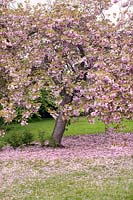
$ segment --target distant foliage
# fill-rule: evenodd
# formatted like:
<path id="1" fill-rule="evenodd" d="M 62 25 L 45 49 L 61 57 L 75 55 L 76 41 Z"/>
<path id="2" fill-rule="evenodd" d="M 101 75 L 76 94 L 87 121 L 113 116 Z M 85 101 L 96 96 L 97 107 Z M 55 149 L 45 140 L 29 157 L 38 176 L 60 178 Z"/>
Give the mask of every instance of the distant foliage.
<path id="1" fill-rule="evenodd" d="M 40 115 L 42 118 L 49 117 L 50 117 L 49 110 L 56 110 L 57 108 L 55 106 L 55 102 L 54 104 L 55 99 L 54 98 L 51 94 L 50 91 L 48 91 L 44 89 L 42 91 L 41 89 L 41 94 L 39 99 L 38 100 L 39 104 L 40 102 L 41 104 L 39 111 L 38 111 Z"/>

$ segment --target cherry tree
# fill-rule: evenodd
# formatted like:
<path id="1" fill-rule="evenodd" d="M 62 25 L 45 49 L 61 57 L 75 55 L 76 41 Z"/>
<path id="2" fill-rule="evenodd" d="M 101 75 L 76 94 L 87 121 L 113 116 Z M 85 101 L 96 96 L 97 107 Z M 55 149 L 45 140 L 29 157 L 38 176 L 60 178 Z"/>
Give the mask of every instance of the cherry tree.
<path id="1" fill-rule="evenodd" d="M 22 117 L 21 124 L 26 126 L 29 116 L 38 111 L 40 104 L 36 103 L 40 95 L 40 90 L 43 88 L 50 91 L 55 100 L 55 104 L 58 109 L 55 111 L 49 109 L 49 111 L 56 120 L 55 126 L 51 137 L 57 146 L 61 146 L 62 137 L 66 126 L 71 116 L 80 116 L 81 112 L 86 116 L 89 122 L 93 122 L 96 117 L 107 124 L 113 122 L 119 123 L 124 118 L 131 119 L 133 108 L 131 103 L 132 93 L 132 51 L 131 44 L 132 46 L 131 14 L 128 9 L 124 10 L 120 18 L 114 23 L 105 17 L 104 11 L 108 9 L 113 4 L 108 0 L 98 0 L 94 1 L 90 0 L 74 1 L 56 1 L 52 4 L 48 5 L 38 5 L 31 7 L 28 2 L 24 5 L 20 4 L 16 7 L 12 7 L 9 0 L 5 6 L 1 5 L 1 64 L 0 71 L 1 75 L 0 80 L 1 84 L 0 91 L 0 103 L 2 107 L 0 114 L 5 120 L 5 122 L 10 122 L 17 116 L 16 107 L 22 107 Z M 130 2 L 123 6 L 130 8 Z"/>

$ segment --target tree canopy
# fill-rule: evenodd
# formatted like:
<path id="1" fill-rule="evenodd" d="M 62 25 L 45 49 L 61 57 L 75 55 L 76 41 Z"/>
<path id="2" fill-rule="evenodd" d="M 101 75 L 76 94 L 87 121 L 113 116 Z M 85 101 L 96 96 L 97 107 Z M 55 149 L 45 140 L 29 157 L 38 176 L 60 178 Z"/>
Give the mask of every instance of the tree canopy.
<path id="1" fill-rule="evenodd" d="M 50 113 L 62 123 L 61 119 L 65 122 L 64 127 L 71 116 L 79 116 L 81 112 L 86 115 L 89 121 L 93 121 L 97 117 L 106 123 L 117 122 L 124 118 L 131 119 L 133 109 L 131 101 L 132 95 L 132 63 L 132 28 L 132 18 L 131 13 L 127 11 L 130 6 L 130 2 L 122 7 L 126 7 L 115 24 L 105 17 L 104 12 L 112 5 L 110 0 L 101 0 L 91 1 L 93 0 L 69 1 L 55 1 L 51 6 L 38 4 L 32 8 L 28 2 L 24 5 L 20 4 L 14 9 L 8 4 L 1 6 L 1 54 L 0 81 L 1 85 L 0 90 L 0 103 L 2 106 L 2 110 L 0 110 L 0 115 L 8 122 L 12 121 L 16 116 L 16 107 L 21 106 L 23 110 L 21 125 L 25 125 L 29 116 L 38 111 L 40 105 L 37 100 L 39 98 L 41 89 L 45 89 L 51 92 L 55 100 L 55 104 L 58 109 L 55 111 L 49 110 Z"/>

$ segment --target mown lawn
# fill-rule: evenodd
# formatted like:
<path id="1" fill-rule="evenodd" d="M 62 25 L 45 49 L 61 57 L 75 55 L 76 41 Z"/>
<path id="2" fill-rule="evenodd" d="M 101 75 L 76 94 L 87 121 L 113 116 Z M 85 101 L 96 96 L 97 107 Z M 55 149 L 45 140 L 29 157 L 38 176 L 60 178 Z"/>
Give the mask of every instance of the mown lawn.
<path id="1" fill-rule="evenodd" d="M 93 124 L 88 123 L 87 119 L 83 117 L 80 118 L 73 118 L 71 121 L 71 125 L 69 125 L 66 129 L 64 136 L 76 135 L 85 134 L 89 134 L 104 133 L 105 131 L 105 124 L 98 120 Z M 55 122 L 56 121 L 50 118 L 51 119 L 47 119 L 30 122 L 26 127 L 23 127 L 19 124 L 12 124 L 7 127 L 8 132 L 20 131 L 19 132 L 24 131 L 24 129 L 30 130 L 29 131 L 34 134 L 34 139 L 37 140 L 38 138 L 38 134 L 40 131 L 44 131 L 47 139 L 49 138 L 53 130 Z M 118 132 L 133 132 L 133 122 L 131 121 L 127 121 L 125 120 L 122 124 L 126 127 L 122 130 L 119 130 L 118 128 Z"/>
<path id="2" fill-rule="evenodd" d="M 69 149 L 46 149 L 39 147 L 39 150 L 36 146 L 29 148 L 25 146 L 26 150 L 20 148 L 15 150 L 11 149 L 0 152 L 0 199 L 3 200 L 133 200 L 133 155 L 128 149 L 132 143 L 130 139 L 130 143 L 125 145 L 116 142 L 116 146 L 113 146 L 113 142 L 108 148 L 113 148 L 110 155 L 104 154 L 105 148 L 102 149 L 100 156 L 94 157 L 89 156 L 85 159 L 84 155 L 91 155 L 91 150 L 98 151 L 95 140 L 94 143 L 94 148 L 87 147 L 86 154 L 79 156 L 77 155 L 78 151 L 85 149 L 84 144 L 79 150 L 79 147 L 73 157 L 74 150 L 72 147 L 70 155 Z M 105 127 L 103 123 L 98 121 L 94 124 L 90 125 L 85 118 L 80 118 L 78 119 L 72 119 L 72 123 L 65 132 L 65 136 L 72 135 L 104 133 L 105 131 Z M 34 134 L 34 139 L 37 140 L 39 131 L 45 131 L 46 137 L 49 138 L 55 123 L 53 119 L 44 119 L 46 120 L 35 121 L 28 124 L 27 129 Z M 7 134 L 14 131 L 22 132 L 25 128 L 17 124 L 13 124 L 6 128 L 8 128 Z M 133 122 L 128 121 L 124 121 L 125 128 L 126 129 L 120 132 L 133 132 Z M 115 152 L 115 148 L 122 153 L 124 149 L 127 149 L 127 155 L 116 156 Z M 61 151 L 64 151 L 65 157 L 61 156 Z"/>
<path id="3" fill-rule="evenodd" d="M 133 176 L 132 165 L 133 157 L 123 158 L 103 158 L 83 159 L 85 158 L 64 160 L 58 159 L 47 162 L 43 160 L 16 160 L 0 161 L 0 186 L 0 199 L 3 200 L 69 200 L 133 200 Z"/>

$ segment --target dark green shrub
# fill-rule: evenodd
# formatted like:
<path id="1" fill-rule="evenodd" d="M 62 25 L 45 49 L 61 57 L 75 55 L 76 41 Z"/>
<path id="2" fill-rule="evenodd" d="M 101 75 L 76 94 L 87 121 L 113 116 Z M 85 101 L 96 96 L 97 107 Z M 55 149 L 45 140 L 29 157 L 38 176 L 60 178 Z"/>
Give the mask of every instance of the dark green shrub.
<path id="1" fill-rule="evenodd" d="M 16 132 L 13 132 L 9 133 L 9 134 L 6 139 L 7 139 L 7 143 L 8 143 L 14 148 L 16 148 L 22 145 L 23 144 L 22 139 L 22 135 L 21 134 L 23 133 Z"/>
<path id="2" fill-rule="evenodd" d="M 6 144 L 4 141 L 0 140 L 0 150 L 2 150 L 2 149 Z"/>
<path id="3" fill-rule="evenodd" d="M 33 140 L 33 135 L 30 131 L 26 130 L 22 133 L 22 143 L 27 145 L 31 143 Z"/>
<path id="4" fill-rule="evenodd" d="M 14 148 L 16 148 L 24 144 L 26 145 L 30 144 L 33 140 L 33 136 L 31 132 L 27 130 L 23 131 L 25 132 L 15 132 L 17 131 L 9 133 L 9 135 L 7 137 L 7 142 Z"/>
<path id="5" fill-rule="evenodd" d="M 54 148 L 59 147 L 59 144 L 52 138 L 50 138 L 49 142 L 49 146 Z"/>
<path id="6" fill-rule="evenodd" d="M 44 143 L 46 139 L 45 135 L 45 131 L 40 131 L 38 135 L 39 143 L 40 141 L 41 146 L 44 146 Z"/>

